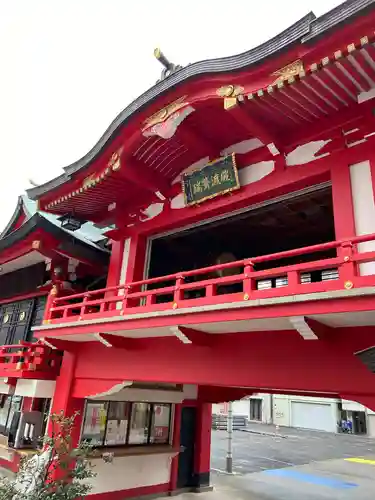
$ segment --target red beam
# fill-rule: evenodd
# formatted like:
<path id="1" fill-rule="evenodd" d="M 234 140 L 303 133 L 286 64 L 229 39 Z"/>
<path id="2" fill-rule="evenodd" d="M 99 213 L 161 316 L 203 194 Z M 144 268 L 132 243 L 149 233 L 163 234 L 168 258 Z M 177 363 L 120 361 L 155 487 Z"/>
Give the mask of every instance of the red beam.
<path id="1" fill-rule="evenodd" d="M 336 336 L 337 330 L 334 328 L 330 327 L 327 325 L 314 319 L 305 317 L 305 321 L 318 338 L 320 340 L 329 340 L 333 341 L 338 338 Z"/>
<path id="2" fill-rule="evenodd" d="M 281 152 L 282 148 L 278 137 L 270 132 L 269 128 L 268 128 L 259 121 L 254 119 L 246 110 L 244 104 L 239 103 L 235 106 L 227 111 L 231 114 L 236 121 L 245 128 L 245 130 L 262 141 L 266 145 L 270 143 L 274 143 L 277 149 Z"/>
<path id="3" fill-rule="evenodd" d="M 158 175 L 144 164 L 132 158 L 129 158 L 124 161 L 124 165 L 120 171 L 122 176 L 143 190 L 145 189 L 154 193 L 158 191 L 162 193 L 166 197 L 170 189 L 170 185 L 162 176 Z"/>

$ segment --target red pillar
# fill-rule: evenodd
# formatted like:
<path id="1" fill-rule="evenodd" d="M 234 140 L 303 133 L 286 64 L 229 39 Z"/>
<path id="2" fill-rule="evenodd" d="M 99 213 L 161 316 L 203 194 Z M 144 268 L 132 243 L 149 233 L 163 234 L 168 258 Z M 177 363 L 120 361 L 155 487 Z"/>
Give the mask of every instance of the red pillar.
<path id="1" fill-rule="evenodd" d="M 194 452 L 195 455 L 194 460 L 196 484 L 197 490 L 204 489 L 210 486 L 210 467 L 211 445 L 212 408 L 212 404 L 203 402 L 198 402 L 197 409 L 196 436 L 196 444 Z"/>
<path id="2" fill-rule="evenodd" d="M 75 412 L 79 412 L 79 414 L 76 418 L 74 428 L 71 436 L 73 448 L 77 446 L 79 442 L 80 432 L 82 422 L 84 406 L 84 399 L 78 399 L 72 397 L 76 358 L 76 354 L 65 350 L 60 373 L 56 380 L 56 386 L 52 404 L 51 413 L 52 414 L 63 412 L 64 416 L 68 417 L 72 416 Z M 51 421 L 49 424 L 49 432 L 51 432 Z"/>

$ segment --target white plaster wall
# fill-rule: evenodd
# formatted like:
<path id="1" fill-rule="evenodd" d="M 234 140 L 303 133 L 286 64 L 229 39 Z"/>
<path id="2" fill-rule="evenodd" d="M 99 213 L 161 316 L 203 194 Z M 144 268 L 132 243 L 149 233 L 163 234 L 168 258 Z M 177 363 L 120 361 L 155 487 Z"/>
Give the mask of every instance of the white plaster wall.
<path id="1" fill-rule="evenodd" d="M 362 404 L 355 402 L 354 401 L 342 400 L 342 406 L 343 410 L 352 411 L 360 411 L 364 412 L 366 409 Z"/>
<path id="2" fill-rule="evenodd" d="M 275 425 L 286 426 L 290 426 L 290 403 L 288 398 L 281 397 L 275 395 L 273 402 L 273 421 Z"/>
<path id="3" fill-rule="evenodd" d="M 364 161 L 350 166 L 350 173 L 353 207 L 354 217 L 356 236 L 375 233 L 375 207 L 370 164 L 370 161 Z M 370 262 L 359 265 L 359 271 L 361 275 L 370 275 L 375 274 L 375 262 Z M 361 252 L 375 251 L 375 241 L 360 243 L 357 248 Z"/>
<path id="4" fill-rule="evenodd" d="M 249 417 L 250 403 L 249 399 L 243 399 L 236 401 L 232 402 L 232 409 L 233 415 L 240 416 L 245 416 Z M 218 403 L 212 405 L 212 414 L 227 414 L 228 408 L 228 403 Z"/>
<path id="5" fill-rule="evenodd" d="M 251 184 L 260 180 L 268 175 L 273 172 L 276 163 L 272 160 L 269 161 L 262 161 L 242 168 L 238 170 L 240 185 L 243 186 Z"/>
<path id="6" fill-rule="evenodd" d="M 371 437 L 375 437 L 375 414 L 369 414 L 368 417 L 367 421 L 368 429 L 368 436 Z"/>
<path id="7" fill-rule="evenodd" d="M 171 460 L 175 454 L 174 452 L 168 452 L 164 454 L 140 455 L 121 457 L 115 457 L 112 463 L 106 463 L 101 459 L 97 459 L 93 460 L 94 470 L 97 476 L 86 481 L 93 486 L 89 494 L 94 494 L 131 489 L 169 483 L 171 470 Z"/>
<path id="8" fill-rule="evenodd" d="M 0 394 L 9 394 L 11 386 L 8 384 L 7 384 L 2 380 L 0 380 Z"/>
<path id="9" fill-rule="evenodd" d="M 56 383 L 55 381 L 43 380 L 36 380 L 18 379 L 14 394 L 19 396 L 35 398 L 52 398 L 54 394 Z"/>

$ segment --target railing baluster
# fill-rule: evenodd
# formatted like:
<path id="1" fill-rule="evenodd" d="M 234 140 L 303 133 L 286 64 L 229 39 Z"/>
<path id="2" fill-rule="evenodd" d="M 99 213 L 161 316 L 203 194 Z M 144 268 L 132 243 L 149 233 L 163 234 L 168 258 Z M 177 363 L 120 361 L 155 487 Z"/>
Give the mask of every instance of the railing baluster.
<path id="1" fill-rule="evenodd" d="M 181 288 L 182 285 L 184 281 L 184 276 L 181 274 L 176 277 L 176 281 L 174 295 L 174 306 L 178 306 L 179 302 L 182 300 L 183 300 L 184 295 L 184 291 Z"/>
<path id="2" fill-rule="evenodd" d="M 244 263 L 244 275 L 243 286 L 244 300 L 249 300 L 250 297 L 252 292 L 255 288 L 255 280 L 251 278 L 251 274 L 254 269 L 254 265 L 252 261 L 248 260 L 247 259 Z"/>
<path id="3" fill-rule="evenodd" d="M 89 293 L 85 293 L 80 310 L 80 313 L 79 318 L 81 319 L 86 313 L 86 303 L 88 302 L 90 294 Z"/>
<path id="4" fill-rule="evenodd" d="M 298 287 L 300 284 L 300 273 L 297 271 L 289 271 L 287 274 L 287 281 L 288 281 L 287 285 L 291 295 L 298 293 Z"/>
<path id="5" fill-rule="evenodd" d="M 127 309 L 129 305 L 128 300 L 128 296 L 130 289 L 131 291 L 131 286 L 129 285 L 124 285 L 124 294 L 122 302 L 122 309 L 123 311 Z"/>
<path id="6" fill-rule="evenodd" d="M 357 267 L 356 263 L 352 261 L 353 251 L 353 245 L 351 241 L 347 241 L 342 243 L 337 252 L 338 256 L 342 258 L 342 263 L 339 269 L 339 274 L 340 280 L 344 281 L 344 286 L 347 290 L 353 287 L 353 280 L 357 273 Z"/>
<path id="7" fill-rule="evenodd" d="M 50 320 L 52 319 L 51 308 L 53 308 L 55 304 L 55 299 L 57 298 L 58 290 L 56 285 L 53 285 L 47 297 L 47 299 L 45 309 L 43 322 L 46 323 Z"/>
<path id="8" fill-rule="evenodd" d="M 215 284 L 210 284 L 206 286 L 206 297 L 208 298 L 216 296 L 217 285 Z"/>

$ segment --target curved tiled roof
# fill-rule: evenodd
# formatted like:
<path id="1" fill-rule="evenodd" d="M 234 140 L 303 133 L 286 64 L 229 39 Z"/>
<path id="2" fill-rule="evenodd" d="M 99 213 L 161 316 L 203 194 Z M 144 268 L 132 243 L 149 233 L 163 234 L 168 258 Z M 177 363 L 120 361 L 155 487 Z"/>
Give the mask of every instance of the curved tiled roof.
<path id="1" fill-rule="evenodd" d="M 222 73 L 244 69 L 253 66 L 266 59 L 288 49 L 296 42 L 303 43 L 312 42 L 332 29 L 344 23 L 351 22 L 356 16 L 365 14 L 368 9 L 374 8 L 375 0 L 348 0 L 322 16 L 318 18 L 311 12 L 278 35 L 257 47 L 238 55 L 227 57 L 197 62 L 180 69 L 152 87 L 136 99 L 123 110 L 111 124 L 97 143 L 85 156 L 76 162 L 64 168 L 64 173 L 48 182 L 27 191 L 29 198 L 36 200 L 49 191 L 62 185 L 70 179 L 72 175 L 88 167 L 96 158 L 118 130 L 125 125 L 127 121 L 143 108 L 173 88 L 192 79 L 204 74 Z"/>
<path id="2" fill-rule="evenodd" d="M 23 226 L 32 227 L 26 223 L 28 223 L 30 219 L 37 220 L 44 219 L 64 233 L 65 231 L 73 238 L 87 245 L 103 251 L 103 249 L 98 243 L 98 242 L 107 238 L 103 234 L 110 229 L 108 228 L 99 229 L 91 222 L 85 223 L 81 228 L 74 232 L 61 228 L 61 224 L 58 219 L 58 216 L 41 211 L 38 210 L 36 202 L 23 195 L 19 196 L 16 208 L 10 220 L 4 230 L 0 235 L 0 250 L 2 247 L 3 241 L 14 241 L 9 238 L 15 232 L 19 235 L 24 233 L 18 230 L 23 228 Z M 15 224 L 18 218 L 24 212 L 26 218 L 23 224 L 16 230 L 12 230 L 13 225 Z M 38 218 L 34 217 L 38 214 Z"/>

